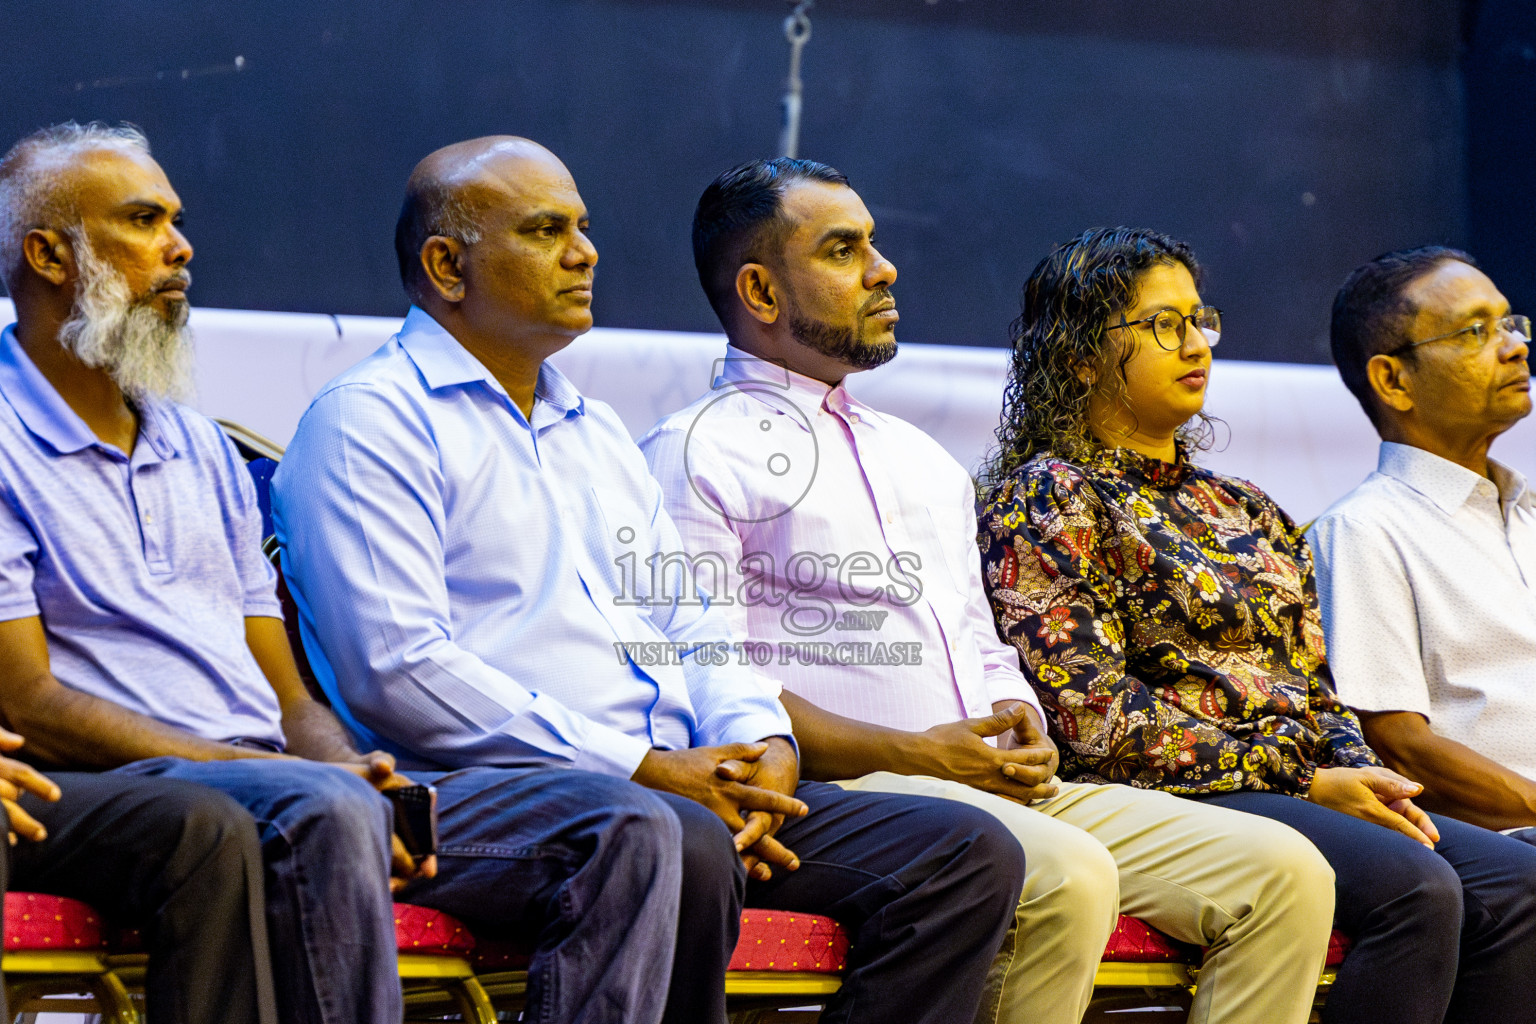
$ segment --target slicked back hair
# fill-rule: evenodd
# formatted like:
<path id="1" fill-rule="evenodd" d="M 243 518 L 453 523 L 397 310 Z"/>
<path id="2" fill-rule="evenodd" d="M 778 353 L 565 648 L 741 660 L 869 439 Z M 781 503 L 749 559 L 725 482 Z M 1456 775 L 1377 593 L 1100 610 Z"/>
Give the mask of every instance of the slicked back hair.
<path id="1" fill-rule="evenodd" d="M 692 224 L 692 241 L 695 263 L 702 286 L 721 324 L 729 324 L 736 272 L 746 263 L 768 263 L 779 256 L 790 226 L 782 211 L 782 197 L 789 186 L 798 180 L 848 186 L 848 178 L 833 167 L 812 160 L 783 158 L 747 162 L 722 173 L 705 190 L 698 203 Z"/>
<path id="2" fill-rule="evenodd" d="M 1380 429 L 1380 411 L 1367 374 L 1367 366 L 1373 357 L 1390 351 L 1406 342 L 1406 327 L 1418 311 L 1406 293 L 1411 284 L 1450 260 L 1476 267 L 1478 263 L 1466 252 L 1450 247 L 1432 245 L 1386 253 L 1358 267 L 1348 275 L 1336 295 L 1332 310 L 1330 341 L 1332 357 L 1346 387 L 1355 396 L 1373 425 Z"/>
<path id="3" fill-rule="evenodd" d="M 1091 435 L 1088 418 L 1090 399 L 1098 392 L 1124 400 L 1126 381 L 1124 368 L 1134 352 L 1105 329 L 1111 320 L 1136 304 L 1141 276 L 1154 266 L 1184 265 L 1198 287 L 1202 277 L 1200 266 L 1188 244 L 1147 228 L 1092 228 L 1054 249 L 1034 269 L 1022 290 L 1020 315 L 1011 326 L 1012 359 L 997 438 L 998 444 L 982 471 L 983 482 L 998 484 L 1037 453 L 1048 452 L 1070 460 L 1084 459 L 1100 444 Z M 1208 419 L 1202 411 L 1198 428 L 1183 427 L 1179 436 L 1186 447 L 1201 448 L 1209 443 Z M 1118 372 L 1098 374 L 1093 381 L 1084 380 L 1081 368 L 1115 365 Z"/>
<path id="4" fill-rule="evenodd" d="M 13 296 L 18 289 L 23 262 L 22 243 L 28 232 L 42 227 L 68 232 L 79 227 L 79 214 L 67 189 L 59 188 L 58 166 L 76 154 L 96 148 L 120 148 L 150 155 L 149 141 L 138 128 L 126 122 L 116 126 L 94 121 L 83 124 L 68 121 L 37 130 L 19 140 L 0 160 L 0 278 Z"/>
<path id="5" fill-rule="evenodd" d="M 482 235 L 476 220 L 476 212 L 458 187 L 435 180 L 408 185 L 395 230 L 395 247 L 402 283 L 409 296 L 416 299 L 427 286 L 426 275 L 420 260 L 421 251 L 427 240 L 436 235 L 455 239 L 467 246 L 481 242 Z"/>

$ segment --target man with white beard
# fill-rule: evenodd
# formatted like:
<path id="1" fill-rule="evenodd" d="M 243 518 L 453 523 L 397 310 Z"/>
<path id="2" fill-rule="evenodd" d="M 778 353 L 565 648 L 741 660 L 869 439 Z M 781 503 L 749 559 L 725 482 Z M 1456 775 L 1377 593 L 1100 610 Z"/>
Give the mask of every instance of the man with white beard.
<path id="1" fill-rule="evenodd" d="M 132 294 L 124 274 L 100 258 L 82 231 L 66 232 L 71 241 L 78 270 L 78 283 L 72 315 L 58 328 L 58 344 L 85 366 L 104 370 L 130 400 L 187 399 L 191 390 L 191 349 L 187 327 L 189 306 L 184 296 L 191 283 L 191 275 L 183 268 L 159 287 L 156 293 L 170 295 L 163 312 L 154 304 Z"/>
<path id="2" fill-rule="evenodd" d="M 59 769 L 57 803 L 43 778 L 0 774 L 1 798 L 20 796 L 10 826 L 29 840 L 14 850 L 12 883 L 83 899 L 144 928 L 152 953 L 147 1005 L 150 1021 L 281 1021 L 303 1024 L 397 1024 L 402 1015 L 392 915 L 390 809 L 379 790 L 406 783 L 385 753 L 357 754 L 332 714 L 309 697 L 292 662 L 270 567 L 261 555 L 257 496 L 240 459 L 214 423 L 174 400 L 188 392 L 187 269 L 193 251 L 179 228 L 181 203 L 137 129 L 67 123 L 33 133 L 0 158 L 0 273 L 15 304 L 18 322 L 0 334 L 0 718 L 25 736 L 28 759 Z M 393 866 L 399 881 L 435 870 L 432 860 L 416 865 L 397 846 Z M 25 831 L 28 814 L 43 827 Z"/>

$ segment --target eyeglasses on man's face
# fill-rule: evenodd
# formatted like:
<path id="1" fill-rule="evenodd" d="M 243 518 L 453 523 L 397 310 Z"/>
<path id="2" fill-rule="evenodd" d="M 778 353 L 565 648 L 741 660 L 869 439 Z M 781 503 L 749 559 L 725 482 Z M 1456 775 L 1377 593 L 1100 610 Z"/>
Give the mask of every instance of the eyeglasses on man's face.
<path id="1" fill-rule="evenodd" d="M 1221 310 L 1211 305 L 1201 305 L 1188 315 L 1182 315 L 1168 307 L 1144 318 L 1128 322 L 1123 319 L 1119 324 L 1111 325 L 1108 329 L 1126 328 L 1149 325 L 1154 338 L 1162 349 L 1172 352 L 1182 348 L 1186 340 L 1187 325 L 1192 324 L 1201 331 L 1209 347 L 1215 347 L 1219 341 L 1221 330 Z"/>
<path id="2" fill-rule="evenodd" d="M 1509 315 L 1499 318 L 1479 321 L 1458 330 L 1430 338 L 1405 343 L 1385 353 L 1389 356 L 1395 356 L 1424 345 L 1454 339 L 1460 348 L 1467 351 L 1480 350 L 1492 341 L 1507 334 L 1517 336 L 1521 342 L 1529 343 L 1531 336 L 1531 323 L 1528 317 L 1521 315 Z"/>

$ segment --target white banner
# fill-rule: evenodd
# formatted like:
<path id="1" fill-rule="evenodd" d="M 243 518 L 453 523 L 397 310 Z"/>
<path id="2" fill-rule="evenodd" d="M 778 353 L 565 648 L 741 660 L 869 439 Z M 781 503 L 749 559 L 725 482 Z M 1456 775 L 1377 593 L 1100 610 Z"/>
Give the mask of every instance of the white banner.
<path id="1" fill-rule="evenodd" d="M 1200 458 L 1205 466 L 1258 483 L 1300 522 L 1313 518 L 1375 468 L 1377 436 L 1331 366 L 1216 360 L 1206 410 L 1226 422 L 1217 428 L 1217 447 Z M 208 415 L 235 420 L 286 445 L 311 397 L 323 384 L 383 344 L 399 328 L 399 319 L 197 308 L 190 319 L 197 339 L 197 407 Z M 1008 359 L 1006 350 L 904 342 L 892 364 L 853 377 L 849 389 L 873 405 L 910 421 L 934 436 L 962 463 L 974 470 L 994 441 Z M 610 403 L 635 437 L 709 388 L 714 362 L 725 354 L 723 335 L 597 328 L 552 358 L 584 394 Z M 1536 480 L 1536 416 L 1526 420 L 1494 444 L 1493 455 Z M 9 301 L 0 298 L 0 326 L 14 318 Z"/>

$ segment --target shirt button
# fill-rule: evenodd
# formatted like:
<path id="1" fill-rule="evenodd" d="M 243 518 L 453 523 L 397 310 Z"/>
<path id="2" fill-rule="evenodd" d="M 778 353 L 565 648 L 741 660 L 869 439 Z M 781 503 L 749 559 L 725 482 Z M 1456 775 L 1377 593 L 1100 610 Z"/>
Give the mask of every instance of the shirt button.
<path id="1" fill-rule="evenodd" d="M 885 516 L 885 521 L 888 525 L 894 523 L 894 513 L 887 512 Z"/>
<path id="2" fill-rule="evenodd" d="M 860 422 L 860 417 L 855 413 L 849 415 L 850 422 L 856 424 Z"/>
<path id="3" fill-rule="evenodd" d="M 144 520 L 146 524 L 152 524 L 154 520 L 152 512 L 146 511 L 144 515 Z"/>

